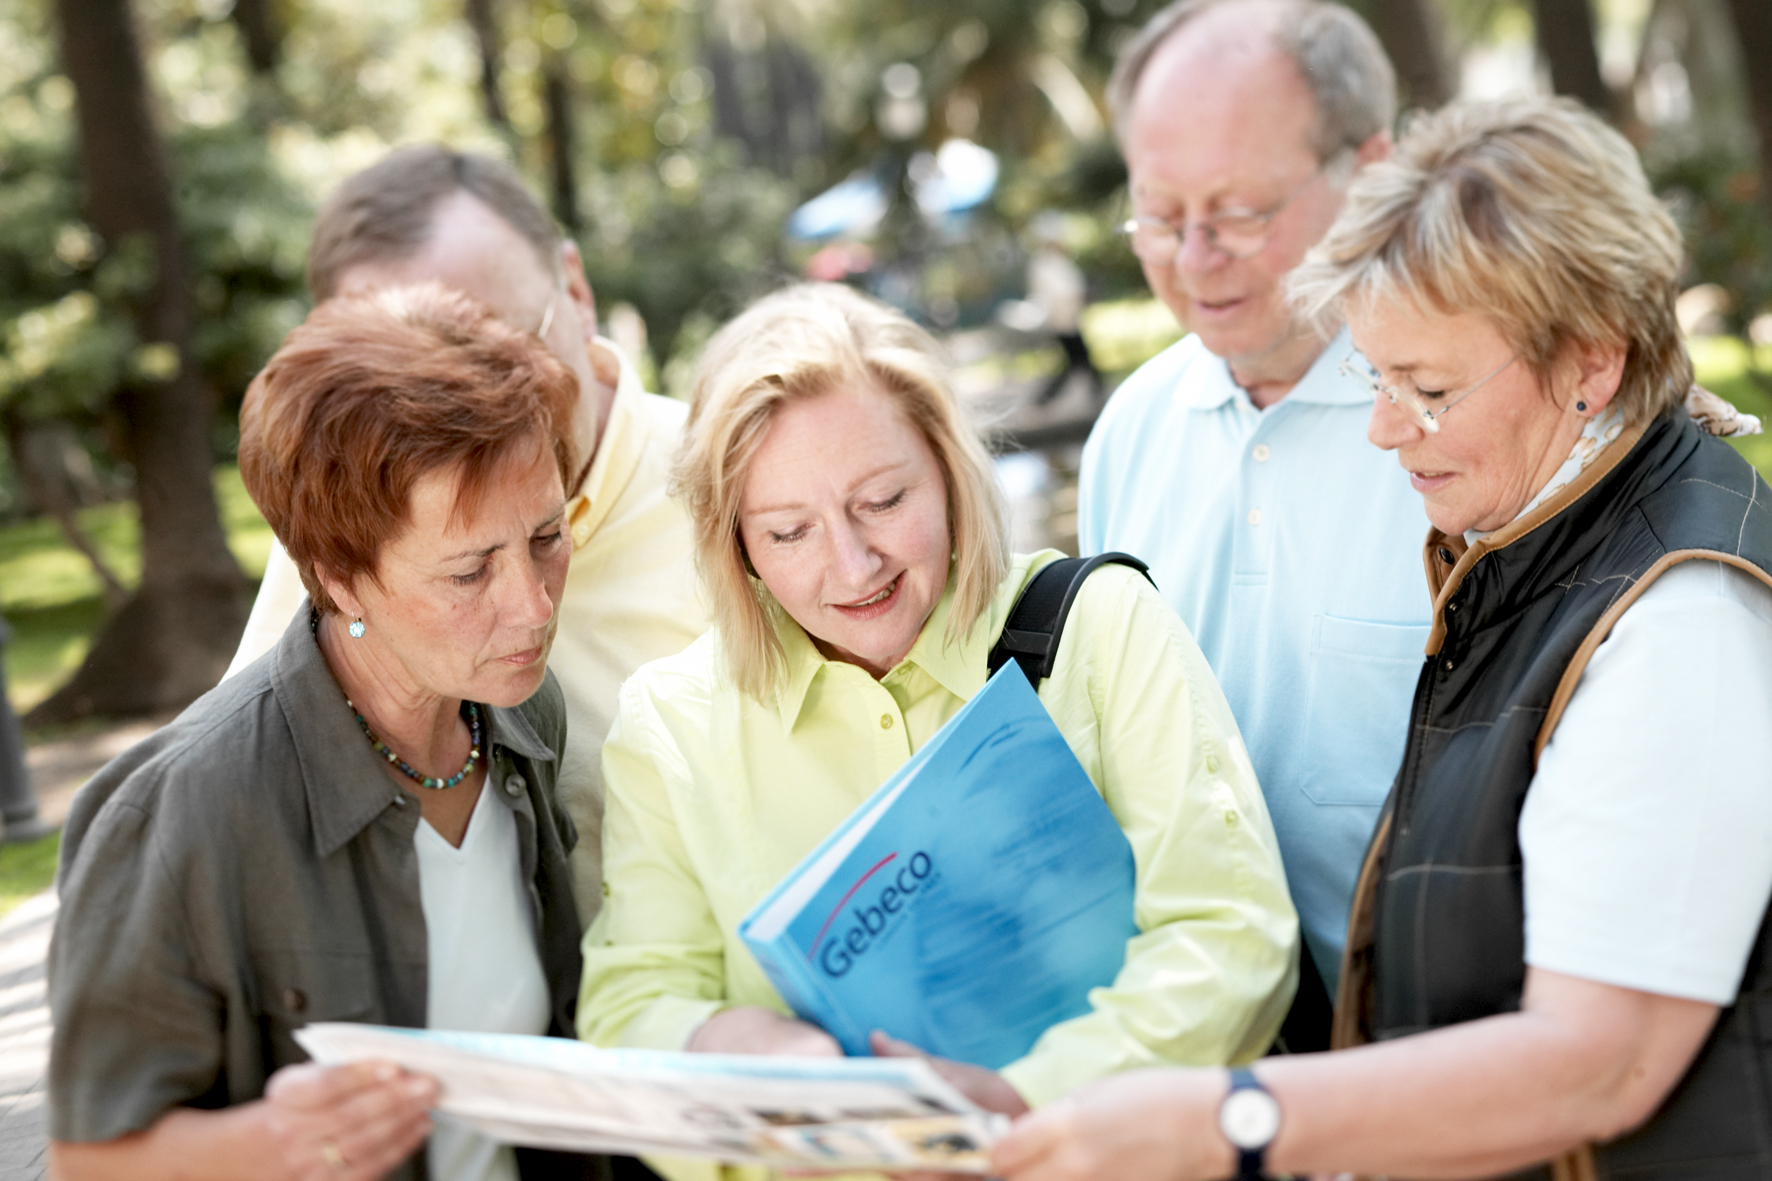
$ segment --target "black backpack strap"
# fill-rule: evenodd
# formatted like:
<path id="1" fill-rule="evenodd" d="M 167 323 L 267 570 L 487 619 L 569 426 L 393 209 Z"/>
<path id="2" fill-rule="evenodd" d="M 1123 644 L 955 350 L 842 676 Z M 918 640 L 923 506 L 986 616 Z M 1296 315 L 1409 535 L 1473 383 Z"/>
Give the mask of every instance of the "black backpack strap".
<path id="1" fill-rule="evenodd" d="M 1004 628 L 988 658 L 988 672 L 993 675 L 1011 658 L 1015 659 L 1033 687 L 1052 674 L 1066 618 L 1087 576 L 1103 564 L 1117 564 L 1131 567 L 1151 581 L 1146 563 L 1125 553 L 1111 552 L 1085 558 L 1065 558 L 1046 565 L 1028 582 L 1016 600 Z"/>

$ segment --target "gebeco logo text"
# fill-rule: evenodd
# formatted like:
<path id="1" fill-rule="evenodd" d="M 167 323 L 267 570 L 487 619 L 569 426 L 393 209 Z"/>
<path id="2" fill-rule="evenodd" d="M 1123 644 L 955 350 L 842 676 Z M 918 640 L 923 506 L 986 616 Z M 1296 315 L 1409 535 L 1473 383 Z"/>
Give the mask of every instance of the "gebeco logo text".
<path id="1" fill-rule="evenodd" d="M 831 911 L 808 952 L 808 959 L 815 959 L 830 978 L 843 977 L 873 947 L 929 880 L 935 869 L 928 853 L 918 850 L 902 861 L 898 852 L 890 853 L 860 877 Z M 856 902 L 857 896 L 877 877 L 873 890 Z M 839 934 L 825 940 L 842 918 Z"/>

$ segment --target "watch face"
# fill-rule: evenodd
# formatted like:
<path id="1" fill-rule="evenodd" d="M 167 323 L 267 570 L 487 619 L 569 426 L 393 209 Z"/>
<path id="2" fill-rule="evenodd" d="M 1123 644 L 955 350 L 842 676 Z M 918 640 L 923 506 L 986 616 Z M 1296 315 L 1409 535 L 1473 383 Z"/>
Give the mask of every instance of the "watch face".
<path id="1" fill-rule="evenodd" d="M 1230 1143 L 1240 1149 L 1252 1150 L 1266 1147 L 1278 1132 L 1280 1121 L 1280 1111 L 1277 1103 L 1271 1095 L 1260 1089 L 1247 1088 L 1235 1091 L 1226 1097 L 1221 1106 L 1219 1120 L 1222 1132 Z"/>

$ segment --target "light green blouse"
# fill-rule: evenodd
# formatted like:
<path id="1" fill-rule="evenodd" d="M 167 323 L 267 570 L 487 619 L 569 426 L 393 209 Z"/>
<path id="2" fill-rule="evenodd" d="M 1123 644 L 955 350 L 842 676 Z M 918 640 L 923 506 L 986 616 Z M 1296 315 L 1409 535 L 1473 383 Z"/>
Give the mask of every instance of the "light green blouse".
<path id="1" fill-rule="evenodd" d="M 677 1049 L 712 1013 L 737 1004 L 787 1009 L 735 932 L 741 919 L 800 859 L 861 803 L 985 683 L 987 656 L 1019 591 L 1033 573 L 1060 554 L 1017 556 L 986 614 L 957 645 L 944 645 L 952 584 L 905 659 L 878 682 L 860 667 L 825 659 L 801 629 L 782 614 L 779 633 L 788 659 L 782 688 L 767 702 L 748 697 L 731 684 L 715 632 L 676 655 L 645 666 L 626 683 L 603 757 L 608 803 L 603 838 L 606 904 L 585 939 L 579 1035 L 598 1044 Z M 1067 621 L 1054 674 L 1039 687 L 1040 697 L 1130 840 L 1136 858 L 1135 936 L 1115 984 L 1092 994 L 1092 1012 L 1050 1028 L 1029 1054 L 1001 1072 L 1033 1106 L 1111 1072 L 1142 1066 L 1247 1062 L 1268 1048 L 1285 1014 L 1296 980 L 1297 923 L 1265 804 L 1227 704 L 1193 638 L 1148 582 L 1127 567 L 1107 566 L 1089 577 Z"/>

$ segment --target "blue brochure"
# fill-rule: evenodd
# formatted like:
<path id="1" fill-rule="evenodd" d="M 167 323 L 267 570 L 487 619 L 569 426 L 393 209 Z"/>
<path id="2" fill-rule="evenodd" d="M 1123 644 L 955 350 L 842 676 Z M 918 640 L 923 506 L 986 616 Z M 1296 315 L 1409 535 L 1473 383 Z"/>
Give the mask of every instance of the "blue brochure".
<path id="1" fill-rule="evenodd" d="M 1016 663 L 1011 661 L 918 752 L 747 915 L 738 931 L 790 1008 L 835 1036 L 849 1055 L 868 1054 L 867 1034 L 877 1028 L 937 1055 L 996 1069 L 1024 1055 L 1047 1027 L 1089 1011 L 1088 991 L 1114 981 L 1136 928 L 1133 916 L 1134 858 L 1123 832 Z"/>

